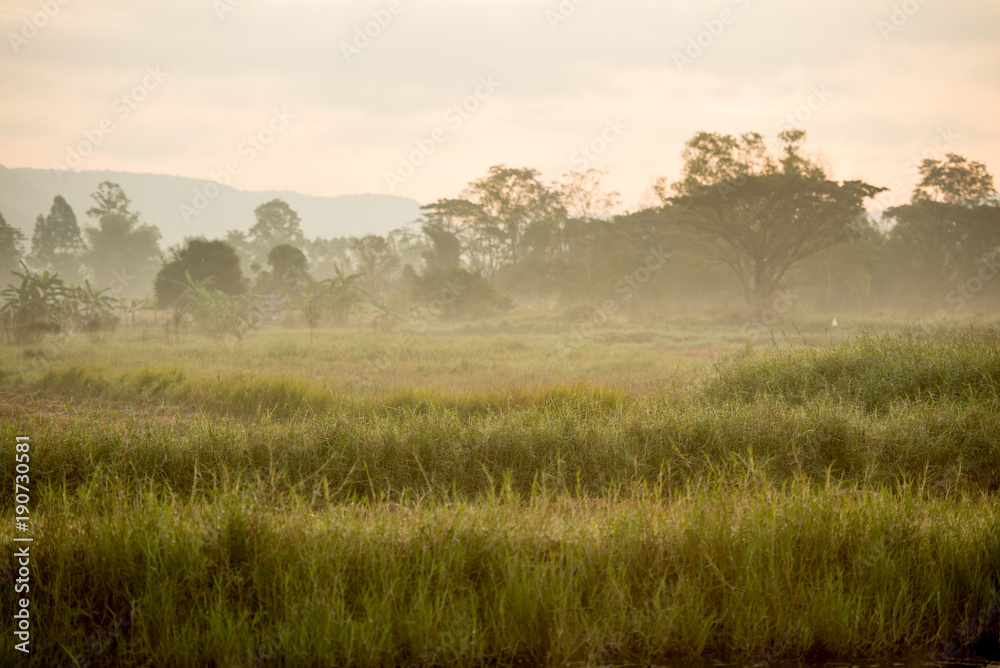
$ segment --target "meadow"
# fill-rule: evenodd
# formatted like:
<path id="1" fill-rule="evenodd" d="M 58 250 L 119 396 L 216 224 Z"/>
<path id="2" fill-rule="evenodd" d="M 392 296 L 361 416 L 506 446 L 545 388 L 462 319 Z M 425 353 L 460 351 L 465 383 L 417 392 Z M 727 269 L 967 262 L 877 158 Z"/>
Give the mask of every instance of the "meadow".
<path id="1" fill-rule="evenodd" d="M 566 352 L 569 330 L 539 321 L 445 327 L 427 332 L 264 328 L 241 341 L 167 336 L 155 327 L 128 327 L 97 341 L 80 335 L 34 348 L 0 346 L 0 437 L 9 451 L 17 436 L 31 437 L 33 661 L 35 665 L 245 665 L 466 666 L 753 663 L 804 660 L 974 659 L 998 652 L 1000 605 L 1000 333 L 986 323 L 929 334 L 889 319 L 848 321 L 834 331 L 823 318 L 750 340 L 742 327 L 688 318 L 677 322 L 599 328 Z M 13 456 L 0 459 L 6 492 L 0 500 L 4 526 L 14 523 Z M 3 586 L 4 610 L 15 608 L 13 589 Z M 0 643 L 4 657 L 15 651 L 8 633 Z"/>

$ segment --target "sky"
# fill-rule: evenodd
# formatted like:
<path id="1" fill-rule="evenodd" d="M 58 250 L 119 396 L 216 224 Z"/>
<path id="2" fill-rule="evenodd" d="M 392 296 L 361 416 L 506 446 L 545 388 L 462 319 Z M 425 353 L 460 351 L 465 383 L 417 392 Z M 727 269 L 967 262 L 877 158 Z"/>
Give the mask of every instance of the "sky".
<path id="1" fill-rule="evenodd" d="M 698 131 L 730 133 L 758 132 L 772 140 L 783 127 L 799 127 L 807 132 L 806 152 L 824 162 L 835 180 L 859 179 L 892 189 L 876 205 L 907 202 L 920 160 L 957 152 L 1000 173 L 1000 0 L 718 0 L 691 2 L 620 0 L 345 0 L 340 2 L 251 0 L 145 1 L 18 0 L 0 3 L 0 24 L 6 39 L 0 50 L 0 164 L 9 167 L 101 169 L 212 178 L 246 190 L 290 190 L 313 195 L 376 193 L 402 195 L 426 203 L 458 194 L 493 165 L 536 168 L 550 182 L 573 170 L 607 168 L 606 186 L 621 193 L 624 211 L 650 204 L 655 178 L 679 179 L 684 145 Z"/>

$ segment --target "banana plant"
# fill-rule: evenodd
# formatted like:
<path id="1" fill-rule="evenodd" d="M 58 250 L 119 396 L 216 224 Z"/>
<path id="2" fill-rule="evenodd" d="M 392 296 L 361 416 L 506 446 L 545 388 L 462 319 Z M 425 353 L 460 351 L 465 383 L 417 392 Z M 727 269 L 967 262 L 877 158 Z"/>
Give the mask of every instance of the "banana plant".
<path id="1" fill-rule="evenodd" d="M 11 285 L 0 292 L 4 302 L 0 310 L 12 330 L 14 341 L 18 343 L 28 343 L 36 340 L 47 333 L 57 333 L 63 330 L 65 322 L 71 313 L 72 299 L 72 292 L 56 274 L 45 271 L 40 274 L 32 272 L 22 263 L 23 272 L 11 272 L 21 280 L 18 286 Z"/>
<path id="2" fill-rule="evenodd" d="M 372 297 L 356 283 L 366 275 L 361 273 L 347 275 L 344 270 L 343 264 L 335 265 L 335 276 L 320 282 L 327 285 L 326 292 L 332 316 L 337 323 L 343 323 L 354 308 L 368 300 Z"/>
<path id="3" fill-rule="evenodd" d="M 248 318 L 249 301 L 241 295 L 231 296 L 220 290 L 211 287 L 211 277 L 201 282 L 195 279 L 186 271 L 187 289 L 178 300 L 182 310 L 189 312 L 213 339 L 220 340 L 227 335 L 242 339 L 251 324 Z"/>

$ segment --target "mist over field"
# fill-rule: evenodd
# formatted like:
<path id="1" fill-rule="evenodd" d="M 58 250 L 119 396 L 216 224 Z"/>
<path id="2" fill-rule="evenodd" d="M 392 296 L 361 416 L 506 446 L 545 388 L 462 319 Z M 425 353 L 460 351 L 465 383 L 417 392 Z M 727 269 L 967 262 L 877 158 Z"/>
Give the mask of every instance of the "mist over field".
<path id="1" fill-rule="evenodd" d="M 751 1 L 457 0 L 89 2 L 18 0 L 1 4 L 0 95 L 0 524 L 13 558 L 0 564 L 0 600 L 12 632 L 0 636 L 0 665 L 437 666 L 832 665 L 991 666 L 1000 656 L 1000 204 L 994 173 L 1000 166 L 1000 3 L 984 0 Z"/>

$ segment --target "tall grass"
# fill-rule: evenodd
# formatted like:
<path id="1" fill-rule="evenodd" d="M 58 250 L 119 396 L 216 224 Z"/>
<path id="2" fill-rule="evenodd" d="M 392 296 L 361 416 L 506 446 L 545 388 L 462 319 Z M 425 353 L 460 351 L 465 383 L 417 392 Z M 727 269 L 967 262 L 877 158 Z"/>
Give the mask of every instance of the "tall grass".
<path id="1" fill-rule="evenodd" d="M 762 396 L 777 396 L 794 403 L 803 403 L 829 397 L 856 404 L 868 410 L 884 410 L 897 401 L 926 401 L 959 400 L 971 402 L 987 402 L 995 407 L 1000 399 L 1000 331 L 990 328 L 946 332 L 936 337 L 922 336 L 914 332 L 876 336 L 867 334 L 836 346 L 785 349 L 719 366 L 718 375 L 707 382 L 706 393 L 716 400 L 749 401 Z"/>
<path id="2" fill-rule="evenodd" d="M 691 480 L 715 478 L 753 461 L 776 484 L 801 476 L 820 482 L 828 478 L 885 483 L 904 478 L 921 481 L 936 493 L 965 490 L 994 492 L 1000 489 L 1000 413 L 972 405 L 936 404 L 897 406 L 878 416 L 828 400 L 797 407 L 768 399 L 749 405 L 632 406 L 618 411 L 595 409 L 592 414 L 545 407 L 464 415 L 453 409 L 429 406 L 419 409 L 317 416 L 293 420 L 220 418 L 212 415 L 150 418 L 141 412 L 80 412 L 69 422 L 25 418 L 0 426 L 0 438 L 11 442 L 15 435 L 29 433 L 39 444 L 32 457 L 33 476 L 75 489 L 98 475 L 111 476 L 127 487 L 153 480 L 181 493 L 225 476 L 247 482 L 267 477 L 281 494 L 295 488 L 308 495 L 324 484 L 341 490 L 341 496 L 430 491 L 468 500 L 484 497 L 491 481 L 508 477 L 515 491 L 524 495 L 540 484 L 598 497 L 619 486 L 662 481 L 675 487 Z M 13 477 L 13 458 L 0 458 L 0 477 Z M 11 507 L 11 497 L 3 496 L 0 507 Z"/>
<path id="3" fill-rule="evenodd" d="M 723 362 L 700 386 L 640 393 L 598 382 L 525 383 L 454 390 L 408 384 L 358 392 L 298 375 L 210 374 L 199 365 L 163 367 L 58 363 L 36 377 L 7 376 L 7 393 L 78 400 L 76 404 L 20 409 L 0 395 L 0 441 L 30 434 L 34 525 L 32 603 L 38 625 L 36 665 L 560 665 L 580 663 L 859 658 L 997 649 L 1000 626 L 1000 356 L 996 331 L 957 332 L 932 340 L 910 334 L 870 336 L 828 347 L 752 355 Z M 0 522 L 12 523 L 13 493 L 0 496 Z M 0 478 L 13 481 L 13 458 L 2 457 Z M 646 388 L 670 386 L 663 378 L 645 377 Z M 0 601 L 13 606 L 13 588 L 1 587 Z M 3 657 L 13 652 L 9 633 L 0 643 Z"/>
<path id="4" fill-rule="evenodd" d="M 868 488 L 795 482 L 777 490 L 747 478 L 733 486 L 703 486 L 668 498 L 652 489 L 592 500 L 538 493 L 525 500 L 501 488 L 489 503 L 350 503 L 314 510 L 300 497 L 275 506 L 269 494 L 233 486 L 215 490 L 207 501 L 148 491 L 124 492 L 108 480 L 71 493 L 52 486 L 40 503 L 39 534 L 32 548 L 37 569 L 33 603 L 38 624 L 35 662 L 122 665 L 562 665 L 568 662 L 657 661 L 708 656 L 737 660 L 832 656 L 871 658 L 947 646 L 965 649 L 994 637 L 1000 593 L 1000 517 L 995 501 L 929 499 L 909 487 Z M 12 590 L 6 586 L 0 595 L 10 610 Z"/>

